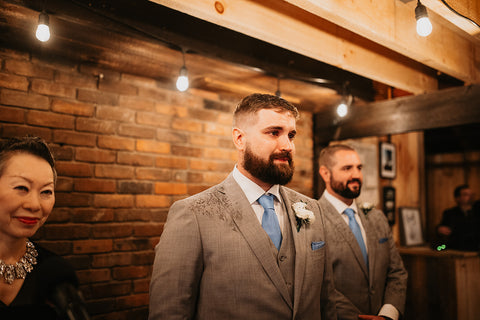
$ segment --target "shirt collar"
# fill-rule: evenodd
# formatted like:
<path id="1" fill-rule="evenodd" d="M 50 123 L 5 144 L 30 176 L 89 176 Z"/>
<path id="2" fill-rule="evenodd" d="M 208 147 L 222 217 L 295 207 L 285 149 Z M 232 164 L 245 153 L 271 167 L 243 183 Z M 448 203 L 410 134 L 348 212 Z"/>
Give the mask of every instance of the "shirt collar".
<path id="1" fill-rule="evenodd" d="M 274 185 L 266 192 L 259 186 L 254 182 L 241 173 L 235 165 L 233 172 L 233 177 L 240 187 L 245 194 L 250 204 L 252 204 L 261 196 L 268 193 L 273 194 L 277 199 L 277 200 L 281 202 L 281 199 L 279 189 L 279 185 L 277 184 Z"/>
<path id="2" fill-rule="evenodd" d="M 324 194 L 327 200 L 334 206 L 337 211 L 341 214 L 343 213 L 345 209 L 350 208 L 354 210 L 356 214 L 358 212 L 357 209 L 356 201 L 353 201 L 351 205 L 349 206 L 348 206 L 342 201 L 337 198 L 331 194 L 325 189 Z"/>

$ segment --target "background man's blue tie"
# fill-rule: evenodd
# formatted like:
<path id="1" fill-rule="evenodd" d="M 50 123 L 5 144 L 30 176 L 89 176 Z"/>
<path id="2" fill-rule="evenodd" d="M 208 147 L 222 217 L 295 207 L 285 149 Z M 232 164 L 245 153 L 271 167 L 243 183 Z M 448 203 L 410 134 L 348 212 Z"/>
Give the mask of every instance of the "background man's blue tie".
<path id="1" fill-rule="evenodd" d="M 352 208 L 348 208 L 344 210 L 344 213 L 348 216 L 349 220 L 349 226 L 357 241 L 359 245 L 365 261 L 365 263 L 368 269 L 368 258 L 365 244 L 364 240 L 362 236 L 361 230 L 355 218 L 355 212 Z"/>
<path id="2" fill-rule="evenodd" d="M 262 219 L 262 227 L 270 237 L 273 243 L 279 251 L 282 240 L 282 235 L 277 216 L 274 209 L 274 199 L 272 194 L 266 194 L 259 197 L 258 201 L 264 209 L 264 213 Z"/>

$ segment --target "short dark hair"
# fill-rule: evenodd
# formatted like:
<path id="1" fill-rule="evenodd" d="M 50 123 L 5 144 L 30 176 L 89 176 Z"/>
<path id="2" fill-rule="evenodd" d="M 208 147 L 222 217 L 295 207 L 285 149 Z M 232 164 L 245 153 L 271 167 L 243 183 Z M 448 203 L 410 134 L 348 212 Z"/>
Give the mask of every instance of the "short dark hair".
<path id="1" fill-rule="evenodd" d="M 57 175 L 55 167 L 55 161 L 53 156 L 47 144 L 43 139 L 39 137 L 29 136 L 23 137 L 16 137 L 8 138 L 0 140 L 0 176 L 3 175 L 4 168 L 7 161 L 14 155 L 20 153 L 25 153 L 37 156 L 47 161 L 52 169 L 54 177 L 54 182 L 56 182 Z"/>
<path id="2" fill-rule="evenodd" d="M 356 151 L 355 149 L 347 145 L 343 144 L 334 144 L 336 145 L 331 145 L 326 147 L 321 150 L 319 158 L 319 167 L 324 166 L 328 169 L 331 170 L 331 169 L 335 164 L 333 161 L 334 156 L 336 152 L 341 151 Z"/>
<path id="3" fill-rule="evenodd" d="M 461 195 L 461 191 L 465 189 L 469 189 L 470 188 L 468 184 L 465 184 L 457 186 L 454 190 L 454 197 L 457 198 Z"/>
<path id="4" fill-rule="evenodd" d="M 234 120 L 234 126 L 237 125 L 238 118 L 250 114 L 254 114 L 262 109 L 276 109 L 287 112 L 291 113 L 297 120 L 299 116 L 298 109 L 292 104 L 286 100 L 280 97 L 274 95 L 266 94 L 255 93 L 250 95 L 243 98 L 237 106 L 234 112 L 233 118 Z"/>

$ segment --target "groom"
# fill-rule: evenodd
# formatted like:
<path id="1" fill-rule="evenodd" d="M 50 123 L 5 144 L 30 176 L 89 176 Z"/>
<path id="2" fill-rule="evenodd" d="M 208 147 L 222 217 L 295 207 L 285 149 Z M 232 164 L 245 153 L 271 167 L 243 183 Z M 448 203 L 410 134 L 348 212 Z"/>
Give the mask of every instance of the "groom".
<path id="1" fill-rule="evenodd" d="M 150 288 L 150 300 L 149 319 L 239 319 L 243 320 L 268 319 L 336 319 L 335 304 L 332 300 L 331 267 L 327 255 L 323 222 L 316 201 L 283 186 L 291 180 L 294 169 L 292 157 L 295 151 L 294 142 L 298 112 L 294 106 L 282 98 L 264 94 L 253 94 L 244 98 L 235 109 L 232 136 L 238 155 L 238 161 L 232 173 L 221 183 L 201 193 L 174 203 L 170 209 L 164 231 L 157 246 Z"/>

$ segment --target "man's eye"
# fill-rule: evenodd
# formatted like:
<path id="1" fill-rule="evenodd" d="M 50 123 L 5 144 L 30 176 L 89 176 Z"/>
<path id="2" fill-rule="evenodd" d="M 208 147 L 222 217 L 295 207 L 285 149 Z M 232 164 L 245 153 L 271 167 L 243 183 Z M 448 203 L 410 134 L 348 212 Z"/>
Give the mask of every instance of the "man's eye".
<path id="1" fill-rule="evenodd" d="M 289 133 L 289 139 L 292 140 L 295 138 L 296 134 L 295 133 L 291 133 L 290 135 Z"/>
<path id="2" fill-rule="evenodd" d="M 279 134 L 279 132 L 277 131 L 271 131 L 270 134 L 274 136 L 278 136 Z"/>

